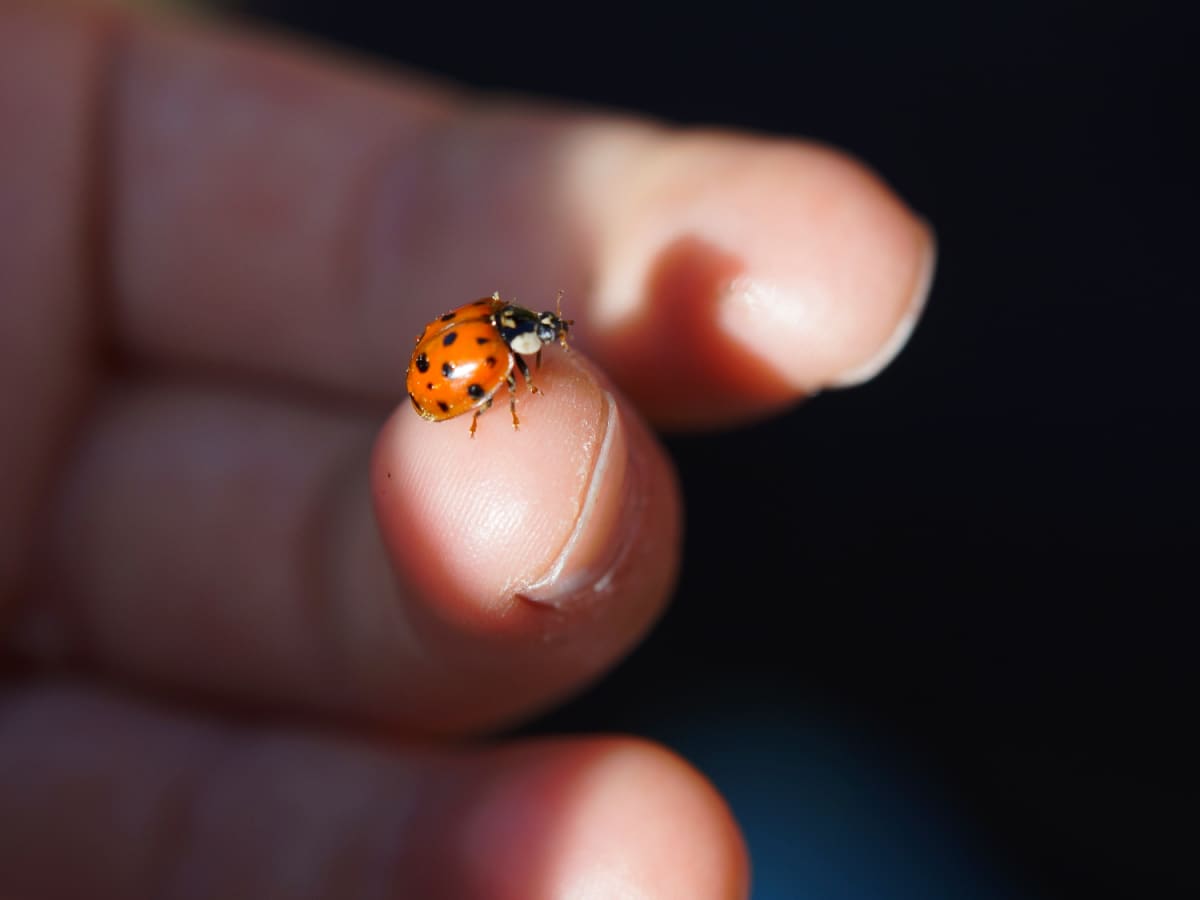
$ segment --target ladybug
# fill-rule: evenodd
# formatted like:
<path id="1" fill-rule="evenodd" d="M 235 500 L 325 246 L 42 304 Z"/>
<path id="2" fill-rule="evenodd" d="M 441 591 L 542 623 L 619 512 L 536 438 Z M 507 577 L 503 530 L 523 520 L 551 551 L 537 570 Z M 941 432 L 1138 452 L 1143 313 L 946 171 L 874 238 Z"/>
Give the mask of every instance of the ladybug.
<path id="1" fill-rule="evenodd" d="M 446 313 L 427 325 L 417 340 L 407 371 L 407 390 L 415 410 L 423 419 L 441 422 L 473 411 L 470 434 L 474 438 L 478 416 L 492 405 L 494 396 L 503 384 L 508 386 L 513 429 L 520 427 L 515 405 L 517 382 L 514 369 L 518 369 L 532 392 L 538 393 L 523 355 L 535 354 L 540 367 L 542 347 L 557 340 L 566 350 L 568 330 L 574 321 L 562 318 L 560 291 L 557 312 L 536 312 L 502 300 L 498 292 Z"/>

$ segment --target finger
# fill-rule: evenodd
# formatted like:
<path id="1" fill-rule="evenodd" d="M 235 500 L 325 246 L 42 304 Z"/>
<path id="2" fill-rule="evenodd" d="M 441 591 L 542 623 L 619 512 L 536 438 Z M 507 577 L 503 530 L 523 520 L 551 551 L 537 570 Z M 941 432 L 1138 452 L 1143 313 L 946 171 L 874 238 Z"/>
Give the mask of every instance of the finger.
<path id="1" fill-rule="evenodd" d="M 480 420 L 480 436 L 470 441 L 464 419 L 431 425 L 402 408 L 390 421 L 377 444 L 372 476 L 383 541 L 412 586 L 425 598 L 429 618 L 415 625 L 420 632 L 434 627 L 448 637 L 438 645 L 452 681 L 468 678 L 472 696 L 459 695 L 462 710 L 426 706 L 427 718 L 450 722 L 462 714 L 474 719 L 490 708 L 512 707 L 513 697 L 557 698 L 597 674 L 628 650 L 660 614 L 670 594 L 679 562 L 680 511 L 677 485 L 669 463 L 642 422 L 579 354 L 552 354 L 537 376 L 544 392 L 520 398 L 521 431 L 512 430 L 503 412 L 493 411 Z"/>
<path id="2" fill-rule="evenodd" d="M 506 748 L 463 751 L 443 759 L 418 751 L 187 719 L 106 697 L 61 687 L 0 694 L 0 793 L 6 800 L 0 823 L 0 894 L 17 898 L 82 897 L 479 898 L 586 896 L 644 896 L 697 899 L 746 897 L 746 861 L 737 830 L 717 793 L 685 763 L 660 749 L 627 739 L 584 739 L 530 742 Z"/>
<path id="3" fill-rule="evenodd" d="M 644 155 L 622 190 L 604 192 L 581 179 L 584 214 L 603 223 L 594 265 L 597 277 L 589 310 L 593 353 L 654 421 L 671 427 L 708 427 L 761 417 L 817 390 L 859 384 L 881 371 L 904 346 L 923 308 L 933 278 L 935 250 L 931 232 L 872 174 L 840 153 L 808 144 L 765 141 L 729 135 L 701 134 L 668 139 Z"/>
<path id="4" fill-rule="evenodd" d="M 521 431 L 514 432 L 505 409 L 481 417 L 477 438 L 468 438 L 469 417 L 429 424 L 404 406 L 385 428 L 368 473 L 372 420 L 209 387 L 121 385 L 103 404 L 54 509 L 53 525 L 17 639 L 29 654 L 48 661 L 68 660 L 167 687 L 240 702 L 384 721 L 415 731 L 463 731 L 495 726 L 559 700 L 593 678 L 630 649 L 666 603 L 678 563 L 678 501 L 671 471 L 653 439 L 578 355 L 551 350 L 537 377 L 544 393 L 520 397 Z"/>
<path id="5" fill-rule="evenodd" d="M 88 390 L 91 362 L 86 351 L 94 323 L 82 303 L 87 253 L 85 239 L 92 210 L 82 200 L 89 184 L 80 151 L 88 144 L 91 110 L 84 84 L 95 80 L 102 67 L 97 45 L 79 28 L 56 27 L 41 20 L 47 11 L 5 7 L 0 10 L 0 422 L 5 423 L 0 458 L 6 484 L 0 494 L 0 628 L 5 624 L 7 608 L 20 590 L 31 540 L 30 525 L 42 505 Z M 54 73 L 52 77 L 33 77 L 36 72 Z"/>
<path id="6" fill-rule="evenodd" d="M 118 346 L 137 359 L 227 366 L 387 397 L 399 396 L 409 338 L 433 313 L 497 289 L 539 307 L 563 287 L 584 344 L 658 422 L 705 425 L 761 414 L 820 387 L 860 380 L 884 365 L 911 329 L 928 283 L 932 256 L 929 232 L 875 176 L 838 153 L 797 142 L 679 133 L 641 123 L 496 102 L 479 103 L 437 88 L 339 71 L 268 42 L 136 21 L 114 45 L 114 74 L 104 108 L 112 111 L 109 244 Z"/>

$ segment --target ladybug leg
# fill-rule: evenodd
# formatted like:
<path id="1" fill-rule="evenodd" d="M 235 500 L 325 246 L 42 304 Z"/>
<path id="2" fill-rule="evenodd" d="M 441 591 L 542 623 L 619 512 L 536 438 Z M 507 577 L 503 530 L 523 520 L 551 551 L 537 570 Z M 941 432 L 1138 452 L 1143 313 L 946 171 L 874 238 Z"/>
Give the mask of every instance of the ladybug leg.
<path id="1" fill-rule="evenodd" d="M 470 437 L 474 439 L 478 419 L 481 414 L 491 408 L 492 400 L 489 398 L 485 404 L 475 411 L 472 420 L 470 430 Z"/>
<path id="2" fill-rule="evenodd" d="M 514 430 L 519 430 L 519 421 L 516 409 L 517 390 L 516 379 L 510 370 L 506 379 L 506 383 L 510 393 L 510 408 Z M 520 360 L 519 355 L 516 359 Z"/>
<path id="3" fill-rule="evenodd" d="M 536 393 L 540 393 L 540 389 L 535 386 L 532 380 L 532 376 L 528 366 L 524 359 L 518 354 L 514 354 L 517 366 L 524 378 L 531 392 Z M 537 357 L 540 365 L 540 350 Z"/>

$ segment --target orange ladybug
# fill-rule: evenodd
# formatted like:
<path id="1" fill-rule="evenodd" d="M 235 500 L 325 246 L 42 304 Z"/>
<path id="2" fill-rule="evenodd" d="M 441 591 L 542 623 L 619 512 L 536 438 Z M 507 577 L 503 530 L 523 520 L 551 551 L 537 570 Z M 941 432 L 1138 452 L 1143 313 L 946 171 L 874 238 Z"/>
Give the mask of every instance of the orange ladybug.
<path id="1" fill-rule="evenodd" d="M 415 410 L 424 420 L 441 421 L 474 412 L 469 433 L 474 438 L 478 416 L 491 406 L 496 392 L 504 385 L 508 386 L 513 427 L 518 428 L 515 369 L 519 370 L 532 392 L 538 392 L 523 356 L 535 353 L 539 366 L 543 347 L 557 340 L 566 350 L 569 330 L 574 321 L 561 317 L 561 291 L 557 312 L 537 312 L 503 301 L 498 292 L 448 312 L 429 324 L 418 338 L 407 372 L 407 389 Z"/>

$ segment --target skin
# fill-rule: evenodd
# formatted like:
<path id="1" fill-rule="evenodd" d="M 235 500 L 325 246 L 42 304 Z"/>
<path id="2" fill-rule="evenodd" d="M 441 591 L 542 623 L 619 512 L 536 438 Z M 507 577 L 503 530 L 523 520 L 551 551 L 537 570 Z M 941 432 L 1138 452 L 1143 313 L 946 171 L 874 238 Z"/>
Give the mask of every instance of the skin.
<path id="1" fill-rule="evenodd" d="M 749 864 L 728 808 L 702 777 L 671 753 L 632 738 L 466 742 L 559 703 L 617 663 L 660 615 L 677 573 L 681 507 L 672 471 L 650 427 L 716 429 L 768 415 L 819 389 L 869 378 L 898 350 L 922 304 L 933 257 L 930 232 L 867 168 L 814 144 L 715 132 L 679 132 L 645 122 L 468 93 L 410 75 L 378 71 L 259 36 L 60 3 L 0 1 L 0 471 L 0 798 L 0 895 L 38 897 L 746 897 Z M 432 424 L 413 415 L 403 384 L 413 337 L 434 314 L 497 289 L 540 309 L 562 288 L 575 349 L 549 348 L 537 379 L 545 394 L 521 394 L 519 433 L 502 407 L 483 416 L 472 442 L 468 417 Z"/>

